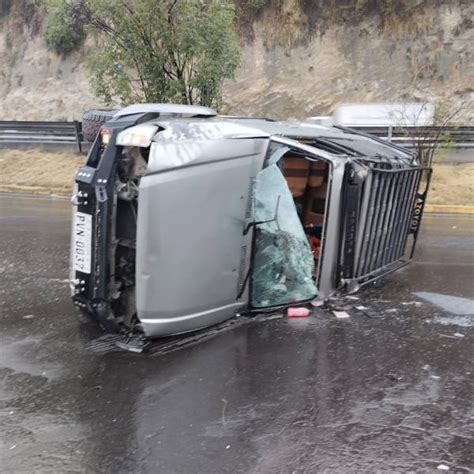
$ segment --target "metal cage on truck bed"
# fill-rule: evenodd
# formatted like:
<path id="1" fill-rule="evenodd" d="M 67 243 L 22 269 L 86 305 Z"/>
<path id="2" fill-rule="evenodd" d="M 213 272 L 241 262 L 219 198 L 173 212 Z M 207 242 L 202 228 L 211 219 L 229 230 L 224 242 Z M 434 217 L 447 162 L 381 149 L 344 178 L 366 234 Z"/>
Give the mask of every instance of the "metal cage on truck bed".
<path id="1" fill-rule="evenodd" d="M 431 169 L 419 166 L 408 167 L 401 165 L 397 168 L 382 167 L 378 164 L 357 161 L 354 165 L 364 177 L 362 181 L 349 171 L 346 177 L 346 184 L 343 202 L 344 225 L 340 269 L 341 278 L 349 291 L 355 291 L 361 286 L 381 276 L 392 272 L 407 264 L 413 255 L 418 234 L 420 221 L 431 176 Z M 407 249 L 408 238 L 412 236 L 411 248 Z"/>

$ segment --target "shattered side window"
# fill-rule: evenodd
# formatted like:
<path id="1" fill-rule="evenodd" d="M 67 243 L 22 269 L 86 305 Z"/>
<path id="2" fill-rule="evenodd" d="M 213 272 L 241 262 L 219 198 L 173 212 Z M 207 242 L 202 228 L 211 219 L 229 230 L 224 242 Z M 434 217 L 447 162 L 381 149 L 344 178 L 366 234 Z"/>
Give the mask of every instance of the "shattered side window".
<path id="1" fill-rule="evenodd" d="M 255 222 L 272 220 L 277 215 L 276 221 L 256 225 L 252 286 L 252 306 L 256 308 L 282 305 L 310 299 L 316 295 L 317 291 L 312 278 L 314 259 L 303 228 L 298 216 L 291 193 L 284 177 L 276 164 L 272 164 L 258 173 L 256 178 L 255 197 Z"/>

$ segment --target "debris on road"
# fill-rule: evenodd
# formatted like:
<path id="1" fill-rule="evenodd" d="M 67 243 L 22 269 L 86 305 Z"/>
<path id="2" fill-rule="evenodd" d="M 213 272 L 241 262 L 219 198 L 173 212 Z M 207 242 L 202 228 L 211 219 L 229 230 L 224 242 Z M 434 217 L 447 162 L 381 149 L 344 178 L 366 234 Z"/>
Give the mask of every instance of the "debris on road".
<path id="1" fill-rule="evenodd" d="M 409 305 L 413 305 L 417 307 L 420 307 L 422 304 L 422 302 L 416 301 L 411 301 L 409 302 L 402 302 L 401 304 L 406 306 Z"/>
<path id="2" fill-rule="evenodd" d="M 305 317 L 309 316 L 310 312 L 308 308 L 300 307 L 289 307 L 287 311 L 287 316 L 290 317 Z"/>
<path id="3" fill-rule="evenodd" d="M 137 353 L 142 353 L 150 344 L 150 342 L 140 335 L 130 335 L 125 337 L 121 340 L 114 343 L 119 348 L 130 352 Z"/>
<path id="4" fill-rule="evenodd" d="M 440 333 L 439 336 L 442 337 L 453 339 L 458 339 L 456 338 L 464 337 L 463 335 L 459 336 L 459 333 L 455 333 L 454 335 L 444 334 Z"/>
<path id="5" fill-rule="evenodd" d="M 446 471 L 450 470 L 449 466 L 445 464 L 441 464 L 437 466 L 438 471 L 439 470 Z"/>
<path id="6" fill-rule="evenodd" d="M 377 310 L 379 311 L 368 309 L 367 309 L 362 313 L 366 316 L 373 319 L 381 319 L 385 317 L 386 315 L 383 311 Z"/>
<path id="7" fill-rule="evenodd" d="M 350 318 L 350 316 L 347 312 L 343 311 L 333 311 L 334 315 L 339 319 L 345 319 Z"/>
<path id="8" fill-rule="evenodd" d="M 403 377 L 397 374 L 391 373 L 389 373 L 385 375 L 389 380 L 397 382 L 402 380 Z"/>

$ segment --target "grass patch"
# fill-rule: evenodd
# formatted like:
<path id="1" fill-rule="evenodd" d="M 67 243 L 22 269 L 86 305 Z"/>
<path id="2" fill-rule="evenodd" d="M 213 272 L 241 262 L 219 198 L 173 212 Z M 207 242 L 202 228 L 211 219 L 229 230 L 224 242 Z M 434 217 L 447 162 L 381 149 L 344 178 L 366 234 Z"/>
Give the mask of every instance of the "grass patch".
<path id="1" fill-rule="evenodd" d="M 474 163 L 466 164 L 434 164 L 433 169 L 433 175 L 427 201 L 428 204 L 447 205 L 455 205 L 474 206 Z"/>
<path id="2" fill-rule="evenodd" d="M 85 157 L 74 153 L 61 153 L 45 152 L 37 150 L 0 150 L 0 191 L 7 192 L 21 192 L 39 194 L 52 194 L 66 196 L 71 195 L 73 187 L 73 181 L 76 170 L 85 162 Z"/>

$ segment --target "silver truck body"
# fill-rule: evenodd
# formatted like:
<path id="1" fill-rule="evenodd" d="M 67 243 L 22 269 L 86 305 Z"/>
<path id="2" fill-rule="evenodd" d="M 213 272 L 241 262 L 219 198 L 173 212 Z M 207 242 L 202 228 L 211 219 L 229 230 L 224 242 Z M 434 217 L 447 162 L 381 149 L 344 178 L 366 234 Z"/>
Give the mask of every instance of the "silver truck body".
<path id="1" fill-rule="evenodd" d="M 72 248 L 73 300 L 78 307 L 97 318 L 103 325 L 142 331 L 149 338 L 192 331 L 218 323 L 241 313 L 307 302 L 314 298 L 324 299 L 337 291 L 353 292 L 364 284 L 405 265 L 411 257 L 412 251 L 407 255 L 409 235 L 416 241 L 426 190 L 419 192 L 423 169 L 409 152 L 346 131 L 312 125 L 217 117 L 195 118 L 156 118 L 141 122 L 126 115 L 104 125 L 110 138 L 103 145 L 99 136 L 90 153 L 87 165 L 78 171 L 75 219 L 90 215 L 90 242 L 83 243 L 81 222 L 73 225 Z M 296 205 L 295 190 L 285 182 L 283 160 L 303 161 L 325 170 L 324 182 L 325 196 L 318 229 L 318 257 L 314 259 L 304 234 L 315 225 L 306 226 Z M 354 140 L 364 150 L 374 148 L 379 153 L 371 156 L 336 143 L 338 138 Z M 74 256 L 83 245 L 89 253 L 90 269 Z"/>

